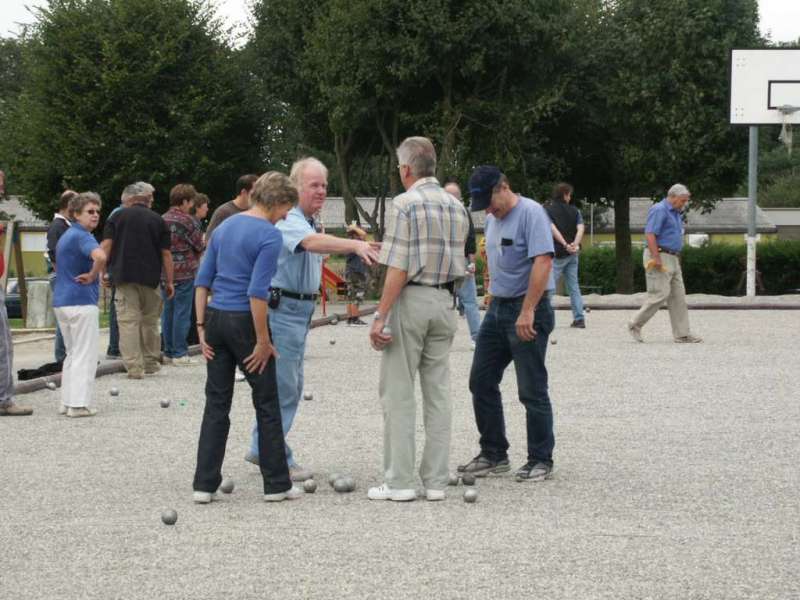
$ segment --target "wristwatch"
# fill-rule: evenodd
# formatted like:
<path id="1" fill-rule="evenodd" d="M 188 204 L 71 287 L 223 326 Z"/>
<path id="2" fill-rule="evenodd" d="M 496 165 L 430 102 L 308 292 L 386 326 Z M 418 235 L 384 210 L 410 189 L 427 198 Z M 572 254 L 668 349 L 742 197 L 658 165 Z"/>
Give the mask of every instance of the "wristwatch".
<path id="1" fill-rule="evenodd" d="M 384 316 L 382 315 L 376 310 L 373 314 L 374 316 L 374 320 L 376 321 L 380 321 L 384 319 Z"/>

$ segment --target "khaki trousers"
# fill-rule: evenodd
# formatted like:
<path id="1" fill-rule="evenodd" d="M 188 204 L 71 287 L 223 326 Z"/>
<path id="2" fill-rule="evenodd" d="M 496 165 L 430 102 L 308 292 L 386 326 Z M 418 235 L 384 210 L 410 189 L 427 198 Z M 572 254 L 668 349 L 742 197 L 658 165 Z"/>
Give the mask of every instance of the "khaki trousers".
<path id="1" fill-rule="evenodd" d="M 648 296 L 646 301 L 632 320 L 632 324 L 638 327 L 644 326 L 666 301 L 671 324 L 673 337 L 678 338 L 690 335 L 689 318 L 681 267 L 679 257 L 665 253 L 660 253 L 661 259 L 665 272 L 654 269 L 646 272 L 646 281 Z M 647 263 L 651 258 L 650 250 L 646 248 L 643 254 L 643 262 L 646 268 Z"/>
<path id="2" fill-rule="evenodd" d="M 120 350 L 125 367 L 130 375 L 142 375 L 146 372 L 156 372 L 160 367 L 160 344 L 159 321 L 163 303 L 159 290 L 138 284 L 121 283 L 116 286 L 115 303 L 119 328 L 119 339 Z"/>
<path id="3" fill-rule="evenodd" d="M 425 442 L 419 473 L 425 488 L 444 490 L 448 484 L 452 407 L 449 391 L 449 353 L 457 327 L 457 321 L 452 306 L 452 297 L 448 291 L 425 286 L 406 286 L 392 309 L 389 320 L 393 341 L 383 351 L 380 370 L 379 392 L 384 414 L 384 462 L 385 482 L 393 489 L 409 489 L 417 487 L 414 475 L 416 418 L 415 379 L 419 371 L 423 400 L 423 418 L 425 430 Z"/>

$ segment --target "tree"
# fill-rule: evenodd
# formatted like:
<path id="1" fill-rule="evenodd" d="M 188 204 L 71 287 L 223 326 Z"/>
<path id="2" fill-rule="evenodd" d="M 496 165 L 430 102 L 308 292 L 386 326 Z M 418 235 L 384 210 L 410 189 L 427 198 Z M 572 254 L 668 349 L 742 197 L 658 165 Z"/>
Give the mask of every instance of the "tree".
<path id="1" fill-rule="evenodd" d="M 13 132 L 7 154 L 30 207 L 42 217 L 51 214 L 53 198 L 65 187 L 96 190 L 106 199 L 105 210 L 109 211 L 124 186 L 136 180 L 147 180 L 157 187 L 157 204 L 164 209 L 168 188 L 180 181 L 188 181 L 217 199 L 230 197 L 236 177 L 259 166 L 258 148 L 251 106 L 243 101 L 247 94 L 246 79 L 239 74 L 238 55 L 221 40 L 220 25 L 205 2 L 198 0 L 51 0 L 46 8 L 38 10 L 37 19 L 24 41 L 25 77 L 16 112 L 20 126 Z"/>
<path id="2" fill-rule="evenodd" d="M 633 278 L 629 221 L 629 197 L 635 195 L 661 197 L 672 183 L 682 181 L 693 191 L 693 203 L 708 206 L 736 187 L 746 165 L 746 131 L 730 127 L 728 117 L 728 79 L 730 50 L 735 47 L 756 47 L 762 43 L 758 33 L 757 0 L 616 0 L 607 4 L 595 40 L 595 76 L 586 97 L 588 106 L 604 124 L 604 140 L 597 147 L 610 181 L 609 196 L 614 200 L 618 292 L 632 292 Z"/>

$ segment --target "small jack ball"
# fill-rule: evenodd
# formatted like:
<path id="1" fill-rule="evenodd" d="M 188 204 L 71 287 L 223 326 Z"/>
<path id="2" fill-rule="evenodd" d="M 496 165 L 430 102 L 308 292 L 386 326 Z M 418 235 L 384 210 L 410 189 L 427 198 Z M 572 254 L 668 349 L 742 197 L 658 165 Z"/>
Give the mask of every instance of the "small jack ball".
<path id="1" fill-rule="evenodd" d="M 467 503 L 475 503 L 478 497 L 478 493 L 476 489 L 469 488 L 464 491 L 463 499 Z"/>
<path id="2" fill-rule="evenodd" d="M 462 483 L 466 486 L 474 486 L 476 482 L 476 479 L 474 475 L 469 473 L 465 473 L 461 475 Z"/>
<path id="3" fill-rule="evenodd" d="M 46 384 L 46 387 L 50 390 L 55 390 L 57 389 L 57 385 L 53 382 L 52 381 L 48 381 Z"/>
<path id="4" fill-rule="evenodd" d="M 162 512 L 161 517 L 163 523 L 167 525 L 174 525 L 178 518 L 177 512 L 173 509 L 169 509 Z"/>
<path id="5" fill-rule="evenodd" d="M 160 402 L 160 406 L 163 408 L 168 408 L 170 405 L 170 400 L 168 399 L 162 399 Z"/>
<path id="6" fill-rule="evenodd" d="M 307 401 L 312 401 L 313 399 L 313 394 L 309 392 L 305 392 L 303 396 L 303 399 Z"/>
<path id="7" fill-rule="evenodd" d="M 222 493 L 228 494 L 232 493 L 235 487 L 235 482 L 229 478 L 224 478 L 219 488 Z"/>
<path id="8" fill-rule="evenodd" d="M 303 482 L 303 488 L 306 493 L 313 494 L 317 489 L 317 482 L 313 479 L 308 479 Z"/>
<path id="9" fill-rule="evenodd" d="M 119 389 L 115 387 L 112 387 L 109 392 L 111 396 L 115 397 L 119 395 Z"/>

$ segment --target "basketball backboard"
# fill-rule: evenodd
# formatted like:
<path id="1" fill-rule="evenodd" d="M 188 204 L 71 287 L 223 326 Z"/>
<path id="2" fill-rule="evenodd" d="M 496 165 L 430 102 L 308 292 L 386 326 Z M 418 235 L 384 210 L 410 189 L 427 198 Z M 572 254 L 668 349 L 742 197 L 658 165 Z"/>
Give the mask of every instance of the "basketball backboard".
<path id="1" fill-rule="evenodd" d="M 731 92 L 730 115 L 730 123 L 740 125 L 765 125 L 800 124 L 800 110 L 792 112 L 790 108 L 800 109 L 800 53 L 800 49 L 763 49 L 749 50 L 733 49 L 731 53 L 731 69 L 730 86 Z"/>

